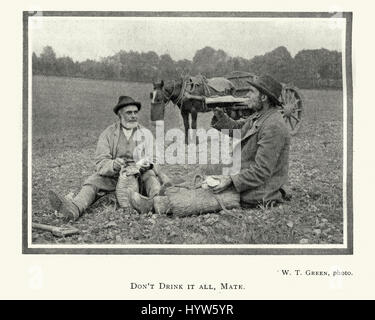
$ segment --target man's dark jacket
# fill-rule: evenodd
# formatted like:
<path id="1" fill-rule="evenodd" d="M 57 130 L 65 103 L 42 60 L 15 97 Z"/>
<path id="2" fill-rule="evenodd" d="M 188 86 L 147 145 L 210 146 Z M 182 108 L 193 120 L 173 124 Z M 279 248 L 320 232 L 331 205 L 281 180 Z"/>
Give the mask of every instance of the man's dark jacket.
<path id="1" fill-rule="evenodd" d="M 216 122 L 213 119 L 212 126 L 216 129 L 241 129 L 241 141 L 237 144 L 235 148 L 241 148 L 240 152 L 241 156 L 241 168 L 239 173 L 231 175 L 232 180 L 235 188 L 241 195 L 241 201 L 252 204 L 260 202 L 266 203 L 271 200 L 282 200 L 282 187 L 288 182 L 288 162 L 290 143 L 290 134 L 281 113 L 275 108 L 271 108 L 263 114 L 256 113 L 245 120 L 234 120 L 225 115 Z"/>

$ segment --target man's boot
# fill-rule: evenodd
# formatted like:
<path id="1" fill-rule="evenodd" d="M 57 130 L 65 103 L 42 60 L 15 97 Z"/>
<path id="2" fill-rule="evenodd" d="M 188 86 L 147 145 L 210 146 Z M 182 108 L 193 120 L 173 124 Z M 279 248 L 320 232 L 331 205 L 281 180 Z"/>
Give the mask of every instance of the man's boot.
<path id="1" fill-rule="evenodd" d="M 132 206 L 138 213 L 143 214 L 150 212 L 153 208 L 153 200 L 154 199 L 145 197 L 136 192 L 132 191 L 130 193 L 130 202 Z"/>
<path id="2" fill-rule="evenodd" d="M 65 216 L 66 219 L 72 220 L 76 220 L 78 219 L 80 214 L 79 209 L 72 201 L 62 196 L 51 190 L 49 192 L 49 200 L 51 205 L 53 209 L 61 213 Z"/>

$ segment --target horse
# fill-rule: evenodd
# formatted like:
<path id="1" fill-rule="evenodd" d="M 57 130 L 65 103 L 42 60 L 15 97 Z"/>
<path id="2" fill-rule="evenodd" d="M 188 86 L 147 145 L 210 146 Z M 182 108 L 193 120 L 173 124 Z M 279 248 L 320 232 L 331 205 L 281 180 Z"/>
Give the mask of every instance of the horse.
<path id="1" fill-rule="evenodd" d="M 163 108 L 161 114 L 164 115 L 164 106 L 170 101 L 179 108 L 183 121 L 185 133 L 185 144 L 189 144 L 189 128 L 193 129 L 193 140 L 197 126 L 197 118 L 198 112 L 207 112 L 212 111 L 207 108 L 204 102 L 204 97 L 221 95 L 231 93 L 235 90 L 234 85 L 228 80 L 224 78 L 215 78 L 207 79 L 202 76 L 198 76 L 194 77 L 187 77 L 176 80 L 172 80 L 166 81 L 162 80 L 158 82 L 153 83 L 154 90 L 150 95 L 151 101 L 151 105 L 159 105 L 159 107 Z M 197 136 L 194 143 L 199 144 L 198 137 Z M 191 125 L 190 127 L 189 114 L 191 117 Z"/>

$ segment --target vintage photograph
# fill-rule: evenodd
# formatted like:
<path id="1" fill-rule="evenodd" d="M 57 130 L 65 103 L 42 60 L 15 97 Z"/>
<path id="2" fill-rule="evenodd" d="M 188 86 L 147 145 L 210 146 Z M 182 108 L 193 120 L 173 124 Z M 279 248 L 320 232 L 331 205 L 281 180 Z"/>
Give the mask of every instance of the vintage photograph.
<path id="1" fill-rule="evenodd" d="M 352 17 L 351 13 L 305 12 L 264 13 L 238 12 L 24 12 L 23 171 L 23 253 L 199 254 L 353 254 L 352 177 L 352 80 L 351 31 Z"/>

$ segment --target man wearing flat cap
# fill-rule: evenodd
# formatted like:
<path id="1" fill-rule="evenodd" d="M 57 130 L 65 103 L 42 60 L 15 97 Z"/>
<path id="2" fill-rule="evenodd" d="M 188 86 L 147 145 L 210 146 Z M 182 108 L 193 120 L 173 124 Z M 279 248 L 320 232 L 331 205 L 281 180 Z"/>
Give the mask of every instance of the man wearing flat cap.
<path id="1" fill-rule="evenodd" d="M 141 176 L 141 180 L 148 197 L 153 198 L 160 190 L 160 183 L 153 169 L 152 159 L 148 159 L 152 154 L 153 147 L 151 141 L 147 137 L 153 136 L 149 130 L 138 124 L 138 113 L 141 108 L 141 103 L 128 96 L 121 96 L 118 102 L 113 109 L 114 113 L 119 117 L 118 121 L 106 128 L 101 134 L 98 141 L 95 156 L 96 172 L 89 177 L 84 183 L 79 193 L 72 199 L 65 198 L 51 190 L 49 193 L 49 199 L 52 207 L 63 214 L 66 218 L 74 220 L 78 219 L 82 214 L 91 204 L 97 200 L 98 196 L 110 192 L 115 191 L 121 168 L 129 164 L 137 163 L 142 172 Z M 142 145 L 138 142 L 142 140 Z M 137 203 L 135 199 L 132 203 Z"/>
<path id="2" fill-rule="evenodd" d="M 241 129 L 241 139 L 235 148 L 241 148 L 237 154 L 241 154 L 241 169 L 233 174 L 221 176 L 220 184 L 214 188 L 212 192 L 219 193 L 231 187 L 240 193 L 242 205 L 255 205 L 281 201 L 285 195 L 284 186 L 288 179 L 288 162 L 290 143 L 290 134 L 283 118 L 277 107 L 282 104 L 279 99 L 282 89 L 282 85 L 271 77 L 266 75 L 253 78 L 249 83 L 251 87 L 247 95 L 250 101 L 250 106 L 256 111 L 249 118 L 235 121 L 227 116 L 222 109 L 216 108 L 211 124 L 216 130 L 227 129 Z"/>

